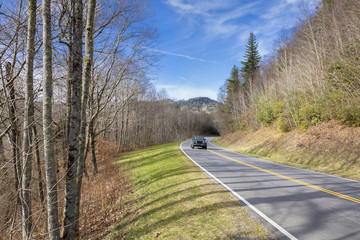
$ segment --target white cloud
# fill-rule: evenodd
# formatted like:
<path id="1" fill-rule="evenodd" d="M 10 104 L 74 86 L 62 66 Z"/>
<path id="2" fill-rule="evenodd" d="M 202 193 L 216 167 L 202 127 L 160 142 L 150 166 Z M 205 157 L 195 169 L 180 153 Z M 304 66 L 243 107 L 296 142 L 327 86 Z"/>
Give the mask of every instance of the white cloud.
<path id="1" fill-rule="evenodd" d="M 260 41 L 258 46 L 258 50 L 261 56 L 264 56 L 270 53 L 270 50 L 268 46 L 266 41 Z"/>
<path id="2" fill-rule="evenodd" d="M 282 28 L 288 28 L 294 25 L 296 21 L 296 17 L 301 15 L 301 8 L 307 8 L 312 9 L 321 0 L 274 0 L 270 1 L 262 0 L 250 1 L 247 3 L 237 0 L 193 0 L 189 1 L 185 0 L 164 0 L 164 2 L 182 16 L 179 21 L 186 17 L 187 21 L 182 23 L 187 32 L 186 36 L 189 37 L 197 32 L 204 32 L 202 41 L 207 42 L 218 39 L 219 37 L 224 39 L 236 36 L 242 40 L 246 39 L 250 31 L 256 33 L 258 32 L 263 35 L 269 36 L 273 36 Z M 244 22 L 240 19 L 250 14 L 259 16 L 252 22 Z"/>
<path id="3" fill-rule="evenodd" d="M 148 50 L 155 52 L 161 53 L 167 55 L 175 56 L 185 58 L 191 60 L 203 62 L 215 63 L 219 63 L 219 62 L 207 59 L 200 58 L 194 57 L 187 55 L 176 53 L 174 53 L 166 51 L 155 49 L 149 48 L 145 48 Z"/>
<path id="4" fill-rule="evenodd" d="M 268 54 L 271 50 L 278 35 L 281 29 L 290 29 L 296 24 L 306 8 L 313 10 L 320 0 L 274 0 L 270 1 L 264 0 L 243 1 L 235 0 L 163 0 L 164 3 L 171 7 L 174 11 L 180 15 L 181 26 L 184 30 L 184 42 L 188 38 L 197 37 L 195 40 L 205 46 L 214 41 L 234 39 L 232 46 L 224 46 L 224 51 L 229 51 L 233 59 L 242 60 L 244 54 L 243 50 L 246 45 L 250 32 L 254 32 L 259 43 L 259 51 L 261 55 Z M 175 53 L 168 53 L 171 55 L 187 58 L 191 60 L 206 61 L 210 61 L 208 60 Z"/>
<path id="5" fill-rule="evenodd" d="M 190 3 L 183 0 L 165 0 L 164 3 L 174 8 L 176 12 L 180 13 L 181 14 L 194 14 L 207 15 L 210 11 L 214 11 L 223 9 L 229 7 L 233 4 L 234 0 L 224 0 L 220 1 L 216 0 L 194 0 Z"/>
<path id="6" fill-rule="evenodd" d="M 198 87 L 196 87 L 188 85 L 168 85 L 160 84 L 155 86 L 159 89 L 164 89 L 172 99 L 180 100 L 184 99 L 186 100 L 190 98 L 199 97 L 208 97 L 215 100 L 217 99 L 217 89 Z"/>
<path id="7" fill-rule="evenodd" d="M 181 76 L 179 76 L 179 78 L 186 82 L 187 81 L 188 81 L 185 77 Z"/>
<path id="8" fill-rule="evenodd" d="M 237 33 L 239 28 L 239 25 L 236 20 L 250 13 L 253 13 L 256 9 L 253 7 L 259 3 L 259 1 L 254 1 L 247 4 L 239 4 L 239 1 L 235 0 L 224 0 L 220 1 L 216 0 L 194 0 L 189 2 L 182 0 L 166 0 L 164 3 L 173 8 L 176 12 L 182 16 L 180 19 L 186 18 L 191 25 L 196 24 L 197 30 L 202 29 L 206 34 L 205 38 L 215 39 L 217 37 L 227 38 Z M 193 33 L 195 32 L 190 30 L 195 26 L 189 26 L 188 31 Z"/>
<path id="9" fill-rule="evenodd" d="M 166 0 L 165 3 L 175 8 L 180 13 L 187 12 L 191 12 L 194 8 L 195 7 L 191 4 L 187 3 L 183 3 L 182 0 Z"/>
<path id="10" fill-rule="evenodd" d="M 287 2 L 285 3 L 292 4 L 298 4 L 304 1 L 305 0 L 284 0 Z"/>

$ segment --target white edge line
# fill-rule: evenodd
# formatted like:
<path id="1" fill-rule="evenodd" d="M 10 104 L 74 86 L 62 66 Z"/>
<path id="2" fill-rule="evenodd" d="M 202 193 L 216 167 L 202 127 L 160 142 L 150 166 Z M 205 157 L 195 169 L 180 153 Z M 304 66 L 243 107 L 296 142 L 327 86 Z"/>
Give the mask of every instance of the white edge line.
<path id="1" fill-rule="evenodd" d="M 267 216 L 254 206 L 241 196 L 237 193 L 234 191 L 220 180 L 213 175 L 196 162 L 187 154 L 185 152 L 182 147 L 183 141 L 180 145 L 180 148 L 185 155 L 195 164 L 203 171 L 207 174 L 231 193 L 232 194 L 247 205 L 249 207 L 259 215 L 265 220 L 277 229 L 282 233 L 292 240 L 297 240 L 297 238 L 295 237 Z"/>

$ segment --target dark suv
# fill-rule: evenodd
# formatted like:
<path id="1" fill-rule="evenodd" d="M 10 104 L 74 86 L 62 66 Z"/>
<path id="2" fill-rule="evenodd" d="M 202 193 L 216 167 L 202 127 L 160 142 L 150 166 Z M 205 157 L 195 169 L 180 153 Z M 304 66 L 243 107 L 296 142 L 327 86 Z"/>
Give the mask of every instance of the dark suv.
<path id="1" fill-rule="evenodd" d="M 194 149 L 194 147 L 200 147 L 204 149 L 207 149 L 207 144 L 206 140 L 203 136 L 195 135 L 192 139 L 191 148 Z"/>

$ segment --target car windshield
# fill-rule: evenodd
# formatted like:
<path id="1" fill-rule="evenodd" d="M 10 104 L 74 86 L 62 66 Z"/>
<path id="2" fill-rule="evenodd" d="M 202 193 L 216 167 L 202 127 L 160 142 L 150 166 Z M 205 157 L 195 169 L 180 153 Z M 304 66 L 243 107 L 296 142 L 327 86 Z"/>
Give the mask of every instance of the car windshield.
<path id="1" fill-rule="evenodd" d="M 198 140 L 203 140 L 206 139 L 202 136 L 194 136 L 193 139 Z"/>

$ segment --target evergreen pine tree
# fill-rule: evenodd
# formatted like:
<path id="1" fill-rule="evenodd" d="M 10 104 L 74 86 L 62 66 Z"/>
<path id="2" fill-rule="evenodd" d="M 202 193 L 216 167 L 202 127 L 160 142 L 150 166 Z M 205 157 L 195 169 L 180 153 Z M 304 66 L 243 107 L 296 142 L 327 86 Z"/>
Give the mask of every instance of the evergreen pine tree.
<path id="1" fill-rule="evenodd" d="M 248 44 L 246 47 L 245 56 L 246 61 L 242 61 L 243 67 L 241 68 L 241 72 L 243 72 L 243 76 L 245 80 L 245 82 L 251 81 L 252 83 L 254 80 L 256 71 L 259 67 L 259 63 L 261 58 L 259 53 L 257 49 L 258 47 L 254 33 L 251 32 L 249 37 Z"/>
<path id="2" fill-rule="evenodd" d="M 227 79 L 227 93 L 228 95 L 232 95 L 233 93 L 237 91 L 240 86 L 239 71 L 238 67 L 234 65 L 231 71 L 231 75 L 230 78 Z"/>

